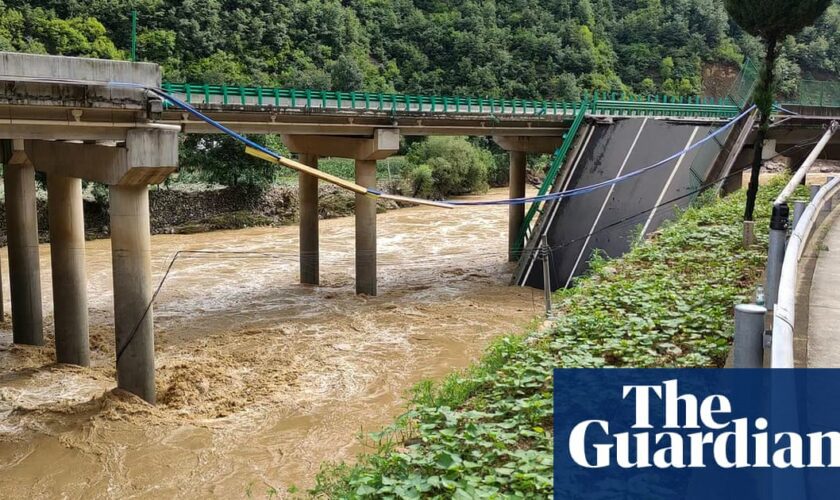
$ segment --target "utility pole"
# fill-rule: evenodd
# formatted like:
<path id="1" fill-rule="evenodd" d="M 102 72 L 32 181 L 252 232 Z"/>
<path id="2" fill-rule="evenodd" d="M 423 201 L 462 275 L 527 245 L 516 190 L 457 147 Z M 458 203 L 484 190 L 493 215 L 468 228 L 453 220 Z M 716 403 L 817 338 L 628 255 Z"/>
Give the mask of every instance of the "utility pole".
<path id="1" fill-rule="evenodd" d="M 543 265 L 543 280 L 545 300 L 546 318 L 550 318 L 552 313 L 552 300 L 551 295 L 552 293 L 550 279 L 550 263 L 549 261 L 550 251 L 548 243 L 548 238 L 547 234 L 543 234 L 541 238 L 540 255 Z"/>

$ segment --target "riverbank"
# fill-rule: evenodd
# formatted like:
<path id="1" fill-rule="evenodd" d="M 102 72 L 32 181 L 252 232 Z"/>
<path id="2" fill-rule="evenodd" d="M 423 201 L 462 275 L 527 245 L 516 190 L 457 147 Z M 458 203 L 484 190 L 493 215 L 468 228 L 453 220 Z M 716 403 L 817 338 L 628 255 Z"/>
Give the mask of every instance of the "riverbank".
<path id="1" fill-rule="evenodd" d="M 361 457 L 356 465 L 325 464 L 311 495 L 332 498 L 361 498 L 438 496 L 448 498 L 467 498 L 513 496 L 519 498 L 551 497 L 552 487 L 552 368 L 561 367 L 722 367 L 732 342 L 734 305 L 749 299 L 761 275 L 766 247 L 770 203 L 786 179 L 779 177 L 760 190 L 756 216 L 757 247 L 742 249 L 742 215 L 745 198 L 743 190 L 724 199 L 706 198 L 623 257 L 615 260 L 595 259 L 587 276 L 577 281 L 576 287 L 556 293 L 557 319 L 546 328 L 496 340 L 477 363 L 437 384 L 428 382 L 417 385 L 408 412 L 370 441 L 376 451 Z"/>
<path id="2" fill-rule="evenodd" d="M 189 234 L 219 230 L 266 226 L 283 226 L 297 223 L 299 217 L 298 186 L 281 184 L 262 189 L 248 186 L 226 187 L 176 185 L 170 188 L 158 186 L 149 191 L 151 234 Z M 322 183 L 319 187 L 319 215 L 323 219 L 351 216 L 354 210 L 355 194 L 333 185 Z M 87 240 L 106 238 L 110 235 L 108 207 L 107 202 L 97 200 L 87 195 L 84 204 L 85 232 Z M 39 238 L 42 243 L 49 242 L 49 232 L 46 193 L 40 193 L 37 201 Z M 0 246 L 6 245 L 6 227 L 5 204 L 0 204 Z M 397 203 L 389 200 L 379 200 L 377 209 L 380 213 L 400 207 Z"/>

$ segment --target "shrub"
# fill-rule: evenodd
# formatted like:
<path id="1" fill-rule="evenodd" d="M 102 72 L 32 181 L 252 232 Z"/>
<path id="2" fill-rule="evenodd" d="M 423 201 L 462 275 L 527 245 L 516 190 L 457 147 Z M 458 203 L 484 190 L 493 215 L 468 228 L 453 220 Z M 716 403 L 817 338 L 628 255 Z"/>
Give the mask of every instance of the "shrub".
<path id="1" fill-rule="evenodd" d="M 408 168 L 406 179 L 410 191 L 415 196 L 424 196 L 438 198 L 475 192 L 482 192 L 488 190 L 488 173 L 493 163 L 492 155 L 487 151 L 479 149 L 461 137 L 432 137 L 427 140 L 412 146 L 407 156 Z M 426 195 L 414 189 L 421 187 L 426 190 Z"/>
<path id="2" fill-rule="evenodd" d="M 410 171 L 408 177 L 410 180 L 410 192 L 416 197 L 431 198 L 434 194 L 434 188 L 433 169 L 429 164 L 424 164 L 415 167 Z"/>
<path id="3" fill-rule="evenodd" d="M 110 193 L 108 185 L 96 182 L 93 182 L 91 188 L 91 193 L 93 198 L 96 203 L 102 206 L 109 206 Z"/>
<path id="4" fill-rule="evenodd" d="M 504 187 L 509 185 L 509 175 L 510 171 L 509 166 L 509 158 L 507 153 L 502 153 L 493 155 L 493 161 L 488 171 L 488 182 L 491 187 Z"/>

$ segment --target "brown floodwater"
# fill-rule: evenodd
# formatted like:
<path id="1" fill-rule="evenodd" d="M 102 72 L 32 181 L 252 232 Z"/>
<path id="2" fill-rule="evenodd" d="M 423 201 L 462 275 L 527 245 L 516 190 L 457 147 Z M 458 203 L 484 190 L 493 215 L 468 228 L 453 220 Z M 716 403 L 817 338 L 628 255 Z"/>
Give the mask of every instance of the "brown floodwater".
<path id="1" fill-rule="evenodd" d="M 110 251 L 109 240 L 87 242 L 92 358 L 91 369 L 53 364 L 49 247 L 42 244 L 41 261 L 47 347 L 12 346 L 8 316 L 0 328 L 0 497 L 21 498 L 171 498 L 264 496 L 270 487 L 282 492 L 292 485 L 310 487 L 322 461 L 351 460 L 364 448 L 357 435 L 377 430 L 404 411 L 407 389 L 423 378 L 440 378 L 476 359 L 492 338 L 519 330 L 539 313 L 540 299 L 532 290 L 507 286 L 512 267 L 505 262 L 507 207 L 486 207 L 451 210 L 417 207 L 378 215 L 379 297 L 355 296 L 353 274 L 354 223 L 352 218 L 321 221 L 321 288 L 297 285 L 297 227 L 259 228 L 191 235 L 159 235 L 152 238 L 154 276 L 159 281 L 175 252 L 192 249 L 233 254 L 186 254 L 177 260 L 155 303 L 157 407 L 115 391 Z M 4 296 L 8 312 L 8 276 L 3 272 Z M 501 198 L 505 193 L 497 189 L 487 196 Z"/>

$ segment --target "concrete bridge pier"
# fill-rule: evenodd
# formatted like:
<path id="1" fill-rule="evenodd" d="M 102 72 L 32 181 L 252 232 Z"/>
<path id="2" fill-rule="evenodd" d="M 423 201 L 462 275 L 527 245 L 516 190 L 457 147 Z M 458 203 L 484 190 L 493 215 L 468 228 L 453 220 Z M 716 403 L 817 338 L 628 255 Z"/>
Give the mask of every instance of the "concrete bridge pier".
<path id="1" fill-rule="evenodd" d="M 124 173 L 109 183 L 112 256 L 114 298 L 117 378 L 119 388 L 132 392 L 150 403 L 155 404 L 154 358 L 153 287 L 151 268 L 151 239 L 148 185 L 161 182 L 177 168 L 178 148 L 177 133 L 173 131 L 151 130 L 133 130 L 128 133 L 124 153 L 115 159 L 117 170 Z"/>
<path id="2" fill-rule="evenodd" d="M 82 190 L 81 179 L 51 174 L 47 178 L 48 198 L 48 207 L 54 312 L 56 358 L 58 362 L 86 366 L 90 365 L 87 284 L 85 260 L 85 241 Z"/>
<path id="3" fill-rule="evenodd" d="M 527 154 L 552 154 L 562 143 L 565 138 L 553 136 L 495 136 L 494 141 L 509 153 L 509 198 L 521 198 L 525 196 L 527 179 Z M 525 216 L 525 204 L 509 205 L 508 254 L 508 261 L 513 262 L 518 261 L 524 244 L 520 239 L 521 230 Z"/>
<path id="4" fill-rule="evenodd" d="M 356 293 L 372 296 L 377 295 L 377 252 L 376 231 L 377 199 L 361 194 L 355 194 L 355 255 Z M 376 160 L 360 160 L 355 161 L 355 180 L 358 185 L 376 188 Z"/>
<path id="5" fill-rule="evenodd" d="M 367 187 L 376 187 L 376 160 L 385 159 L 399 150 L 399 129 L 375 129 L 372 137 L 341 137 L 310 135 L 283 135 L 283 141 L 290 150 L 301 155 L 301 160 L 309 166 L 313 158 L 330 156 L 355 159 L 355 179 L 357 184 Z M 376 199 L 357 193 L 355 210 L 356 224 L 355 263 L 356 277 L 356 293 L 373 296 L 377 295 L 376 276 L 377 270 L 376 247 Z M 300 181 L 301 193 L 301 279 L 303 283 L 306 268 L 317 262 L 318 249 L 317 230 L 317 201 L 311 201 L 317 198 L 317 182 L 304 181 L 301 173 Z M 304 195 L 304 188 L 308 191 Z"/>
<path id="6" fill-rule="evenodd" d="M 39 244 L 37 222 L 35 170 L 24 150 L 24 141 L 17 139 L 8 141 L 4 141 L 4 157 L 5 171 L 4 175 L 8 246 L 9 272 L 12 311 L 13 341 L 18 344 L 44 345 L 40 274 Z"/>
<path id="7" fill-rule="evenodd" d="M 526 176 L 526 154 L 522 151 L 509 151 L 509 158 L 510 163 L 509 170 L 509 198 L 521 198 L 525 196 Z M 509 217 L 508 260 L 512 262 L 518 261 L 521 251 L 523 245 L 520 239 L 521 228 L 525 217 L 525 204 L 513 204 L 509 206 Z"/>
<path id="8" fill-rule="evenodd" d="M 141 397 L 151 403 L 155 403 L 154 364 L 154 342 L 152 298 L 150 231 L 148 189 L 147 185 L 111 185 L 110 190 L 110 210 L 115 326 L 118 386 Z"/>
<path id="9" fill-rule="evenodd" d="M 57 360 L 86 365 L 89 361 L 89 349 L 81 179 L 109 185 L 111 220 L 117 378 L 118 386 L 154 404 L 155 395 L 148 185 L 163 182 L 177 167 L 179 126 L 155 123 L 156 105 L 142 89 L 130 87 L 115 89 L 100 84 L 106 81 L 130 82 L 146 87 L 161 87 L 160 67 L 153 64 L 20 54 L 0 53 L 0 66 L 9 85 L 1 93 L 8 118 L 0 126 L 0 137 L 9 139 L 3 142 L 9 245 L 9 258 L 15 343 L 43 344 L 34 172 L 36 168 L 47 175 L 55 311 Z"/>
<path id="10" fill-rule="evenodd" d="M 318 197 L 318 178 L 299 172 L 299 192 L 300 214 L 299 232 L 300 250 L 300 280 L 301 284 L 319 285 L 319 220 Z M 314 168 L 318 168 L 318 156 L 311 154 L 301 154 L 300 162 Z"/>
<path id="11" fill-rule="evenodd" d="M 86 179 L 110 185 L 110 219 L 113 275 L 116 365 L 118 387 L 137 395 L 151 403 L 155 402 L 151 254 L 148 185 L 160 183 L 177 168 L 178 148 L 177 129 L 163 128 L 128 129 L 124 146 L 115 147 L 98 144 L 83 144 L 53 141 L 27 141 L 26 153 L 36 167 L 47 174 L 49 194 L 56 316 L 57 355 L 61 361 L 83 364 L 87 362 L 88 345 L 86 283 L 84 268 L 84 235 L 80 179 Z"/>
<path id="12" fill-rule="evenodd" d="M 5 313 L 3 296 L 2 285 L 2 275 L 0 272 L 0 323 L 4 323 L 5 321 Z M 2 266 L 2 259 L 0 259 L 0 266 Z"/>

